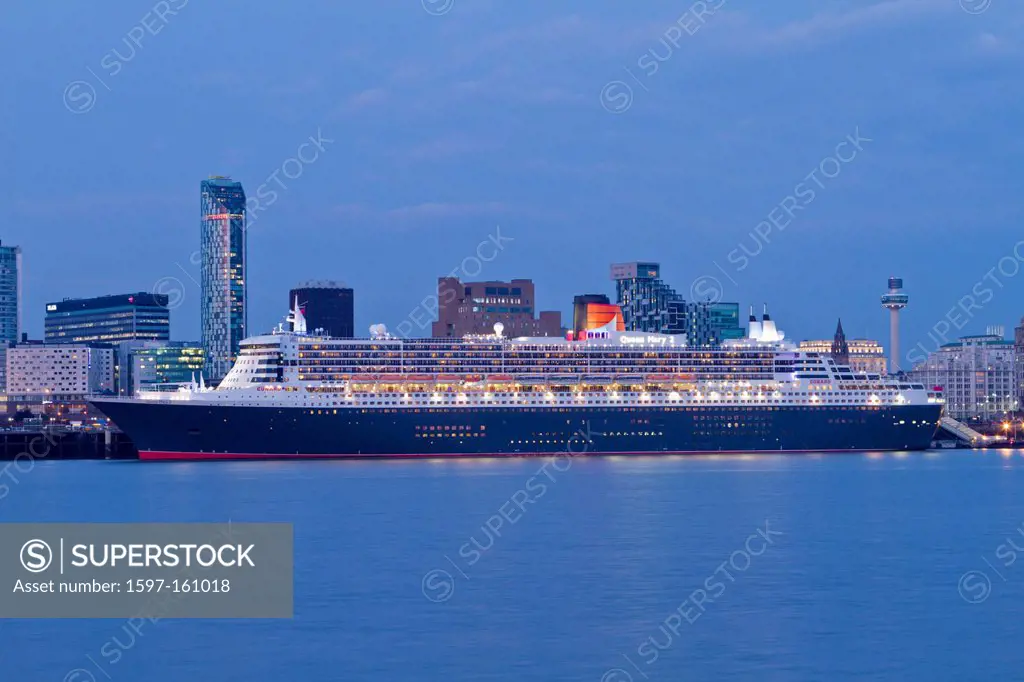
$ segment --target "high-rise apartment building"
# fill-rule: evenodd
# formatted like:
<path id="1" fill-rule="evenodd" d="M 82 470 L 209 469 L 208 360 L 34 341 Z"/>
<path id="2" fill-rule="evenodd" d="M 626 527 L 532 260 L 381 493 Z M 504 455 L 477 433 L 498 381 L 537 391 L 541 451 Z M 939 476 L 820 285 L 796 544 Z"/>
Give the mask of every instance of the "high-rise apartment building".
<path id="1" fill-rule="evenodd" d="M 621 307 L 626 330 L 675 334 L 686 334 L 690 344 L 696 346 L 715 346 L 726 340 L 743 338 L 746 334 L 740 324 L 738 303 L 714 302 L 688 302 L 660 277 L 660 264 L 652 262 L 631 262 L 611 265 L 611 278 L 615 281 L 617 303 Z"/>
<path id="2" fill-rule="evenodd" d="M 443 277 L 438 279 L 438 320 L 432 323 L 432 335 L 436 338 L 457 338 L 470 334 L 493 334 L 495 323 L 501 322 L 504 326 L 503 335 L 512 337 L 525 336 L 530 337 L 561 336 L 561 313 L 556 311 L 543 311 L 535 318 L 534 282 L 528 279 L 515 279 L 510 282 L 492 281 L 463 283 L 458 278 Z"/>
<path id="3" fill-rule="evenodd" d="M 322 333 L 328 336 L 351 339 L 354 335 L 354 297 L 353 290 L 333 281 L 308 281 L 289 291 L 288 311 L 298 301 L 305 318 L 307 330 L 312 333 Z"/>
<path id="4" fill-rule="evenodd" d="M 246 196 L 241 184 L 226 177 L 215 176 L 201 182 L 201 323 L 202 345 L 205 352 L 205 370 L 208 380 L 218 381 L 231 369 L 238 352 L 240 343 L 247 335 L 246 276 Z"/>
<path id="5" fill-rule="evenodd" d="M 167 295 L 144 292 L 130 294 L 112 295 L 83 299 L 66 299 L 46 304 L 45 337 L 46 343 L 115 343 L 131 340 L 169 340 L 169 299 Z"/>

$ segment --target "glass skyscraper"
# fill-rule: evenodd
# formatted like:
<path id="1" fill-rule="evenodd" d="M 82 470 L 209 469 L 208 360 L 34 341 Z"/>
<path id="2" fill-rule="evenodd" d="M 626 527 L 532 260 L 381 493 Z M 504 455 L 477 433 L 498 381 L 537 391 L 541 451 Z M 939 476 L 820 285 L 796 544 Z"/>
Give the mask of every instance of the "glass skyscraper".
<path id="1" fill-rule="evenodd" d="M 20 330 L 21 264 L 21 248 L 16 246 L 0 246 L 0 342 L 14 343 L 18 340 Z"/>
<path id="2" fill-rule="evenodd" d="M 6 349 L 19 340 L 21 305 L 21 248 L 16 246 L 0 246 L 0 392 L 6 391 L 7 380 L 6 371 Z"/>
<path id="3" fill-rule="evenodd" d="M 238 353 L 240 341 L 247 335 L 247 320 L 245 272 L 246 250 L 246 196 L 241 184 L 226 177 L 215 176 L 201 182 L 201 341 L 205 354 L 205 376 L 212 381 L 219 381 L 231 368 Z"/>

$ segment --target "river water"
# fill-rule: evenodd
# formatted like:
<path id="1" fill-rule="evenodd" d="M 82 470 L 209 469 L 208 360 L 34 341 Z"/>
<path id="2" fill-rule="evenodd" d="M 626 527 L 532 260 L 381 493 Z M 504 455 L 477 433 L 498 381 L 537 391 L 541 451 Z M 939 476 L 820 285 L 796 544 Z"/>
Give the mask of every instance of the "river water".
<path id="1" fill-rule="evenodd" d="M 1024 663 L 1018 625 L 1024 601 L 1024 456 L 1018 451 L 947 451 L 930 453 L 427 461 L 159 464 L 127 462 L 40 462 L 9 485 L 0 507 L 3 522 L 287 522 L 295 525 L 295 618 L 268 621 L 166 620 L 145 624 L 137 634 L 119 620 L 1 620 L 3 679 L 59 682 L 208 680 L 249 682 L 312 681 L 582 680 L 612 682 L 651 680 L 959 680 L 1018 679 Z"/>

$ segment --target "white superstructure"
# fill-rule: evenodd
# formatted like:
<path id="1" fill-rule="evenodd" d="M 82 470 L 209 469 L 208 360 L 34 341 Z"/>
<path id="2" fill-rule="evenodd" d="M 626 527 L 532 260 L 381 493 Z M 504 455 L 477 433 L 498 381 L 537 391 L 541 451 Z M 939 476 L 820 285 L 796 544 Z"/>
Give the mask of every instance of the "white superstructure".
<path id="1" fill-rule="evenodd" d="M 889 405 L 942 403 L 941 391 L 875 374 L 859 373 L 838 364 L 826 353 L 804 352 L 783 341 L 784 335 L 766 315 L 743 340 L 730 341 L 716 349 L 688 347 L 683 336 L 636 332 L 616 332 L 613 326 L 588 331 L 585 341 L 550 338 L 504 338 L 500 332 L 456 340 L 434 339 L 409 340 L 392 337 L 381 324 L 373 326 L 371 339 L 338 339 L 278 328 L 274 333 L 245 339 L 235 365 L 215 390 L 195 383 L 175 393 L 142 394 L 144 400 L 335 409 L 377 408 L 412 409 L 438 406 L 552 408 L 583 405 L 627 407 L 632 405 L 767 406 L 838 406 L 871 409 Z M 297 331 L 304 329 L 304 319 L 296 307 L 287 319 Z"/>

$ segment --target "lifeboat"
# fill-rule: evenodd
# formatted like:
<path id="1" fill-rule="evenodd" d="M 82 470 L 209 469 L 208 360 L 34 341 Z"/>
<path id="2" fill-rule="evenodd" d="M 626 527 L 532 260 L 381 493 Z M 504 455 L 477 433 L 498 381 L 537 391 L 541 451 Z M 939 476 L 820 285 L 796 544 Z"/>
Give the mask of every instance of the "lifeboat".
<path id="1" fill-rule="evenodd" d="M 609 385 L 613 382 L 613 378 L 608 375 L 584 375 L 583 380 L 583 384 L 600 386 Z"/>
<path id="2" fill-rule="evenodd" d="M 405 375 L 406 381 L 412 383 L 426 383 L 434 381 L 434 376 L 429 374 L 409 374 Z"/>
<path id="3" fill-rule="evenodd" d="M 547 384 L 551 378 L 547 375 L 539 374 L 535 374 L 531 375 L 524 375 L 518 378 L 518 382 L 524 385 L 540 385 Z"/>
<path id="4" fill-rule="evenodd" d="M 357 374 L 353 375 L 351 381 L 359 383 L 375 382 L 379 380 L 380 376 L 376 374 Z"/>
<path id="5" fill-rule="evenodd" d="M 641 385 L 645 383 L 645 377 L 642 375 L 619 374 L 614 377 L 614 382 L 618 384 L 627 385 Z"/>
<path id="6" fill-rule="evenodd" d="M 462 381 L 462 377 L 460 375 L 450 374 L 437 374 L 435 380 L 439 383 L 459 383 Z"/>
<path id="7" fill-rule="evenodd" d="M 494 374 L 486 376 L 486 380 L 491 383 L 510 383 L 514 381 L 514 377 L 509 374 Z"/>
<path id="8" fill-rule="evenodd" d="M 650 383 L 665 383 L 671 381 L 671 376 L 667 374 L 648 374 L 645 379 Z"/>
<path id="9" fill-rule="evenodd" d="M 560 375 L 553 375 L 549 377 L 549 380 L 552 385 L 563 386 L 570 386 L 578 384 L 580 380 L 579 375 L 567 374 L 562 374 Z"/>
<path id="10" fill-rule="evenodd" d="M 695 381 L 696 377 L 694 374 L 676 374 L 672 377 L 675 382 L 687 383 Z"/>

